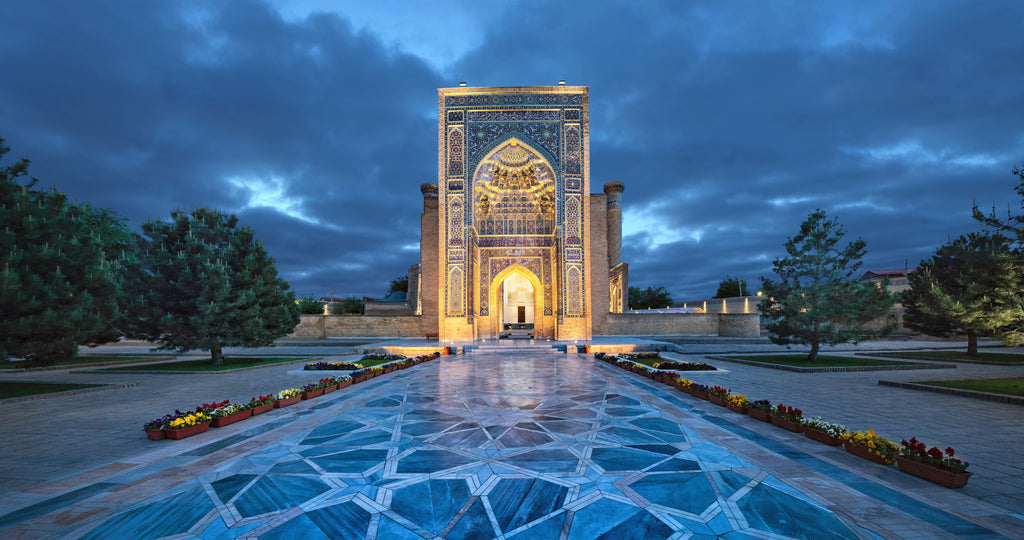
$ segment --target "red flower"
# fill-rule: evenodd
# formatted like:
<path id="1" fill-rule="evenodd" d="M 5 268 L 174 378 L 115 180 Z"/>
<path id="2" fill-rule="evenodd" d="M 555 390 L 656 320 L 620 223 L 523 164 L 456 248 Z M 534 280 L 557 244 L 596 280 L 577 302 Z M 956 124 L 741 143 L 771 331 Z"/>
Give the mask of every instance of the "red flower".
<path id="1" fill-rule="evenodd" d="M 946 454 L 950 457 L 953 457 L 955 454 L 955 452 L 953 448 L 951 447 L 947 447 L 946 451 L 945 449 Z"/>

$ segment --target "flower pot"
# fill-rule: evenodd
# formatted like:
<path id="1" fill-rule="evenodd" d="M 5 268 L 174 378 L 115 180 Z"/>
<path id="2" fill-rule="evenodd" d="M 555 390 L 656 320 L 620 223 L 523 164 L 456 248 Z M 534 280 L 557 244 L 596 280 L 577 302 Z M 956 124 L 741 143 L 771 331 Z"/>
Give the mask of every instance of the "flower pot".
<path id="1" fill-rule="evenodd" d="M 367 376 L 357 376 L 359 377 L 355 377 L 352 379 L 352 383 L 360 383 L 366 380 Z"/>
<path id="2" fill-rule="evenodd" d="M 347 387 L 351 385 L 352 381 L 351 380 L 347 380 L 347 381 L 339 383 L 337 387 L 339 389 Z"/>
<path id="3" fill-rule="evenodd" d="M 584 353 L 586 354 L 590 354 L 591 352 L 591 345 L 589 344 L 585 344 L 584 347 Z"/>
<path id="4" fill-rule="evenodd" d="M 291 397 L 283 399 L 279 399 L 274 401 L 274 408 L 279 408 L 291 405 L 298 403 L 301 399 L 301 395 L 296 395 Z"/>
<path id="5" fill-rule="evenodd" d="M 212 420 L 212 427 L 222 427 L 244 419 L 249 418 L 252 414 L 252 409 L 244 409 L 244 410 L 222 417 L 217 417 Z"/>
<path id="6" fill-rule="evenodd" d="M 710 395 L 706 392 L 700 392 L 691 390 L 690 393 L 693 396 L 699 399 L 705 400 L 709 400 Z"/>
<path id="7" fill-rule="evenodd" d="M 771 416 L 770 421 L 772 424 L 795 433 L 800 433 L 804 431 L 804 427 L 802 423 L 786 419 L 776 416 Z"/>
<path id="8" fill-rule="evenodd" d="M 274 403 L 272 402 L 256 406 L 251 408 L 252 414 L 253 416 L 264 413 L 274 408 Z"/>
<path id="9" fill-rule="evenodd" d="M 899 470 L 918 477 L 938 484 L 948 488 L 960 488 L 965 486 L 973 473 L 967 472 L 959 473 L 940 467 L 920 462 L 901 456 L 897 456 L 896 460 Z"/>
<path id="10" fill-rule="evenodd" d="M 839 446 L 843 444 L 843 440 L 841 438 L 831 435 L 826 432 L 806 426 L 804 426 L 804 432 L 807 437 L 830 446 Z"/>
<path id="11" fill-rule="evenodd" d="M 726 399 L 713 395 L 709 395 L 709 401 L 714 404 L 719 406 L 724 407 L 728 406 L 728 402 Z"/>
<path id="12" fill-rule="evenodd" d="M 771 417 L 770 413 L 765 412 L 754 409 L 749 409 L 748 414 L 752 417 L 761 421 L 766 422 L 771 422 Z"/>
<path id="13" fill-rule="evenodd" d="M 870 448 L 862 445 L 854 444 L 848 441 L 844 441 L 844 447 L 847 452 L 854 455 L 874 462 L 879 464 L 887 466 L 893 464 L 886 457 L 878 455 L 872 452 Z"/>
<path id="14" fill-rule="evenodd" d="M 727 403 L 727 408 L 732 411 L 736 412 L 740 414 L 748 414 L 748 407 L 744 406 L 736 405 L 731 403 Z"/>
<path id="15" fill-rule="evenodd" d="M 208 421 L 196 425 L 178 429 L 164 428 L 164 430 L 167 439 L 174 440 L 178 440 L 200 433 L 206 432 L 212 423 Z"/>
<path id="16" fill-rule="evenodd" d="M 324 394 L 333 392 L 339 388 L 339 386 L 336 382 L 335 384 L 325 387 L 322 389 Z"/>
<path id="17" fill-rule="evenodd" d="M 312 391 L 304 392 L 300 393 L 301 400 L 306 400 L 320 396 L 324 393 L 323 389 L 310 390 Z"/>
<path id="18" fill-rule="evenodd" d="M 146 429 L 145 431 L 148 439 L 155 441 L 166 439 L 166 435 L 162 428 L 157 429 Z"/>

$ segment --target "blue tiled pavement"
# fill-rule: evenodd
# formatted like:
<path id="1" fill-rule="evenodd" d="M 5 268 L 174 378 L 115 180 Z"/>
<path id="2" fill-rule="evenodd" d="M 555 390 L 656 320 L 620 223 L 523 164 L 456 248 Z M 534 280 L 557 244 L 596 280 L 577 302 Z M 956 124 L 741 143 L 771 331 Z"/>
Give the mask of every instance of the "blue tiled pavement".
<path id="1" fill-rule="evenodd" d="M 377 383 L 357 385 L 326 397 L 315 408 L 319 424 L 210 471 L 194 471 L 196 479 L 70 533 L 88 538 L 148 538 L 184 534 L 209 539 L 241 536 L 267 538 L 616 538 L 713 538 L 720 535 L 737 538 L 865 538 L 865 532 L 686 426 L 683 421 L 653 407 L 608 367 L 582 357 L 552 355 L 545 357 L 465 357 L 441 360 L 398 373 Z"/>

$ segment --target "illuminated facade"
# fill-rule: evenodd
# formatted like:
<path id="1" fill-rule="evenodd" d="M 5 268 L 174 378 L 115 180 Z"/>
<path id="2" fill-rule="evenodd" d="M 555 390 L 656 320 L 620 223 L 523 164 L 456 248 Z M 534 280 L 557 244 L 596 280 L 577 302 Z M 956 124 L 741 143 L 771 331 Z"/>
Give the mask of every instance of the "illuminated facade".
<path id="1" fill-rule="evenodd" d="M 420 266 L 414 269 L 410 284 L 417 314 L 427 318 L 428 329 L 435 318 L 441 340 L 462 340 L 497 337 L 508 324 L 530 326 L 537 338 L 586 339 L 604 330 L 608 312 L 624 311 L 629 270 L 621 261 L 621 182 L 606 183 L 603 194 L 590 194 L 588 87 L 560 86 L 547 87 L 447 88 L 438 89 L 438 181 L 420 186 L 424 197 Z"/>

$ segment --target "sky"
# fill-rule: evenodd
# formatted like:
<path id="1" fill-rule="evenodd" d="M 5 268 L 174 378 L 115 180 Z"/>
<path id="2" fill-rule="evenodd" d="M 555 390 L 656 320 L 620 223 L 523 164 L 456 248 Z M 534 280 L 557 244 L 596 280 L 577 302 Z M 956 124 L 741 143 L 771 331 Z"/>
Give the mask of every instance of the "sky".
<path id="1" fill-rule="evenodd" d="M 236 214 L 253 228 L 298 296 L 383 296 L 391 280 L 419 262 L 420 183 L 437 181 L 437 87 L 577 84 L 590 87 L 590 191 L 609 181 L 623 181 L 623 254 L 633 287 L 665 286 L 677 301 L 709 298 L 725 276 L 744 278 L 754 291 L 801 222 L 819 207 L 845 226 L 847 238 L 867 241 L 863 270 L 913 267 L 946 240 L 978 229 L 970 208 L 1020 211 L 1013 168 L 1024 161 L 1024 3 L 1013 1 L 664 1 L 374 1 L 39 1 L 5 2 L 0 15 L 0 135 L 12 150 L 3 163 L 27 156 L 32 176 L 82 202 L 116 211 L 135 229 L 147 219 L 167 219 L 172 210 L 208 206 Z"/>

